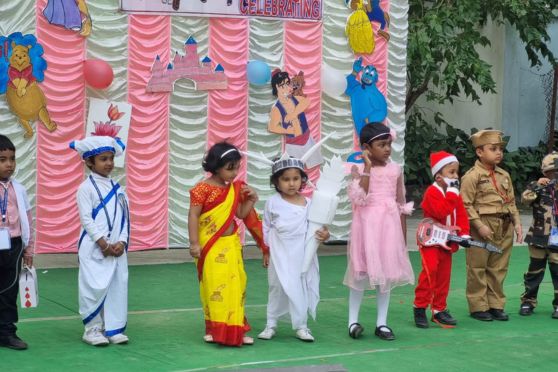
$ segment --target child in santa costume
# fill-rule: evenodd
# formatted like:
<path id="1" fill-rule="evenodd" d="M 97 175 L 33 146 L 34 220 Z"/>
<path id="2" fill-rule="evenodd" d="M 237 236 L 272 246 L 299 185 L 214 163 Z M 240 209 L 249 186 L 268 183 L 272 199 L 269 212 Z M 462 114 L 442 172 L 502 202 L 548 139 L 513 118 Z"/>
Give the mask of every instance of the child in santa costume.
<path id="1" fill-rule="evenodd" d="M 428 328 L 429 324 L 426 315 L 426 308 L 430 306 L 432 313 L 432 321 L 446 327 L 453 327 L 458 323 L 450 314 L 447 309 L 447 299 L 450 281 L 452 260 L 452 254 L 458 250 L 457 243 L 451 243 L 451 251 L 439 246 L 425 246 L 419 245 L 422 261 L 422 268 L 415 291 L 414 316 L 416 326 L 420 328 Z M 443 225 L 450 226 L 458 226 L 460 230 L 457 235 L 469 237 L 469 222 L 462 198 L 459 194 L 459 162 L 455 156 L 444 151 L 439 151 L 430 155 L 431 168 L 434 179 L 434 183 L 427 188 L 421 204 L 425 218 L 430 218 Z"/>

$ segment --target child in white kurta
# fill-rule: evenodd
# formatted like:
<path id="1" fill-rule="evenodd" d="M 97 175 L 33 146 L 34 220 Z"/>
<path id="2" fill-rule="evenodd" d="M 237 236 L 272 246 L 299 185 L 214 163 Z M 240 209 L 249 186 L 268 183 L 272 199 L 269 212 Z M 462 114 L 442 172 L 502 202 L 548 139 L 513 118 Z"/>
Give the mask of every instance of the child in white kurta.
<path id="1" fill-rule="evenodd" d="M 302 268 L 305 251 L 305 244 L 308 227 L 308 214 L 310 199 L 306 198 L 299 193 L 307 181 L 302 162 L 297 159 L 291 158 L 287 160 L 279 160 L 274 165 L 271 181 L 278 193 L 269 199 L 265 205 L 263 226 L 265 243 L 270 247 L 270 258 L 268 273 L 269 292 L 267 310 L 267 322 L 266 327 L 257 338 L 269 340 L 276 334 L 277 320 L 289 313 L 293 329 L 297 330 L 296 336 L 303 341 L 311 342 L 315 340 L 307 326 L 308 312 L 315 319 L 317 305 L 319 301 L 319 270 L 317 256 L 313 257 L 308 273 L 302 274 Z M 316 239 L 323 241 L 329 237 L 329 231 L 325 227 L 316 232 Z"/>
<path id="2" fill-rule="evenodd" d="M 128 342 L 128 337 L 123 333 L 127 323 L 127 305 L 128 279 L 127 248 L 129 237 L 129 215 L 127 198 L 119 184 L 110 178 L 114 156 L 122 153 L 124 146 L 118 139 L 101 136 L 94 136 L 81 141 L 74 141 L 70 146 L 78 151 L 92 172 L 80 186 L 77 193 L 77 201 L 82 227 L 78 244 L 79 270 L 79 311 L 86 329 L 82 341 L 95 346 L 105 345 L 109 343 L 120 344 Z"/>

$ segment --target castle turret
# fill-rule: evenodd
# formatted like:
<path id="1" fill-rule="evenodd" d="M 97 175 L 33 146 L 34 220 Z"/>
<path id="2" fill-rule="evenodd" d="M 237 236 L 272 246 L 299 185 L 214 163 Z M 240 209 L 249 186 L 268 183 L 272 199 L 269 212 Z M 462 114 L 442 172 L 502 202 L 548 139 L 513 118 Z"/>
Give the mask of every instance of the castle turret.
<path id="1" fill-rule="evenodd" d="M 185 51 L 185 65 L 193 67 L 194 66 L 198 66 L 198 56 L 197 43 L 195 39 L 191 36 L 190 36 L 185 43 L 184 49 Z"/>

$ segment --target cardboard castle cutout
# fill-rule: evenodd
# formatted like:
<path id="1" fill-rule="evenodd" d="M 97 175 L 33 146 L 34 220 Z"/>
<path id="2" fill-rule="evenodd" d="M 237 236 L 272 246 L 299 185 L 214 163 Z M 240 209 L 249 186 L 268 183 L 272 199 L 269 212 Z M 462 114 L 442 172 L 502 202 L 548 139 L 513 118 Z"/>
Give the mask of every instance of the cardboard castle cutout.
<path id="1" fill-rule="evenodd" d="M 191 35 L 185 43 L 184 48 L 185 55 L 180 55 L 177 51 L 172 61 L 167 64 L 163 63 L 157 54 L 151 70 L 152 74 L 147 84 L 146 91 L 151 93 L 160 92 L 172 92 L 173 90 L 175 81 L 183 78 L 193 80 L 196 90 L 205 90 L 226 89 L 228 84 L 224 69 L 219 63 L 214 69 L 212 61 L 207 55 L 200 63 L 196 41 Z"/>

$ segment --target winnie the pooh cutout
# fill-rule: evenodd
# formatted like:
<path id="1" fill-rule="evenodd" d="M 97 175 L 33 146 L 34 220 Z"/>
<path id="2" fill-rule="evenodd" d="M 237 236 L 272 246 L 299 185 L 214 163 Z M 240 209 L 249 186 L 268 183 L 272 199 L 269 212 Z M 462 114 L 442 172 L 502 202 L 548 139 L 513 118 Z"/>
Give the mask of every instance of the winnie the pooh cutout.
<path id="1" fill-rule="evenodd" d="M 270 118 L 268 125 L 268 131 L 274 133 L 279 134 L 284 136 L 285 152 L 289 155 L 299 159 L 316 143 L 311 135 L 309 125 L 306 118 L 305 111 L 310 105 L 309 99 L 303 94 L 302 89 L 304 85 L 304 75 L 301 71 L 296 77 L 291 78 L 288 73 L 279 69 L 275 69 L 272 74 L 271 82 L 272 94 L 278 99 L 271 109 Z M 320 150 L 314 152 L 306 161 L 306 167 L 310 169 L 324 162 Z M 297 83 L 297 89 L 293 91 L 293 82 Z"/>
<path id="2" fill-rule="evenodd" d="M 5 37 L 0 35 L 0 47 L 1 53 L 0 66 L 0 94 L 6 93 L 6 100 L 10 109 L 17 117 L 25 132 L 23 137 L 30 138 L 35 134 L 30 123 L 39 119 L 51 133 L 58 127 L 51 119 L 46 106 L 46 98 L 38 83 L 44 80 L 44 74 L 47 64 L 43 57 L 43 48 L 37 41 L 36 37 L 31 34 L 23 35 L 18 32 Z"/>

